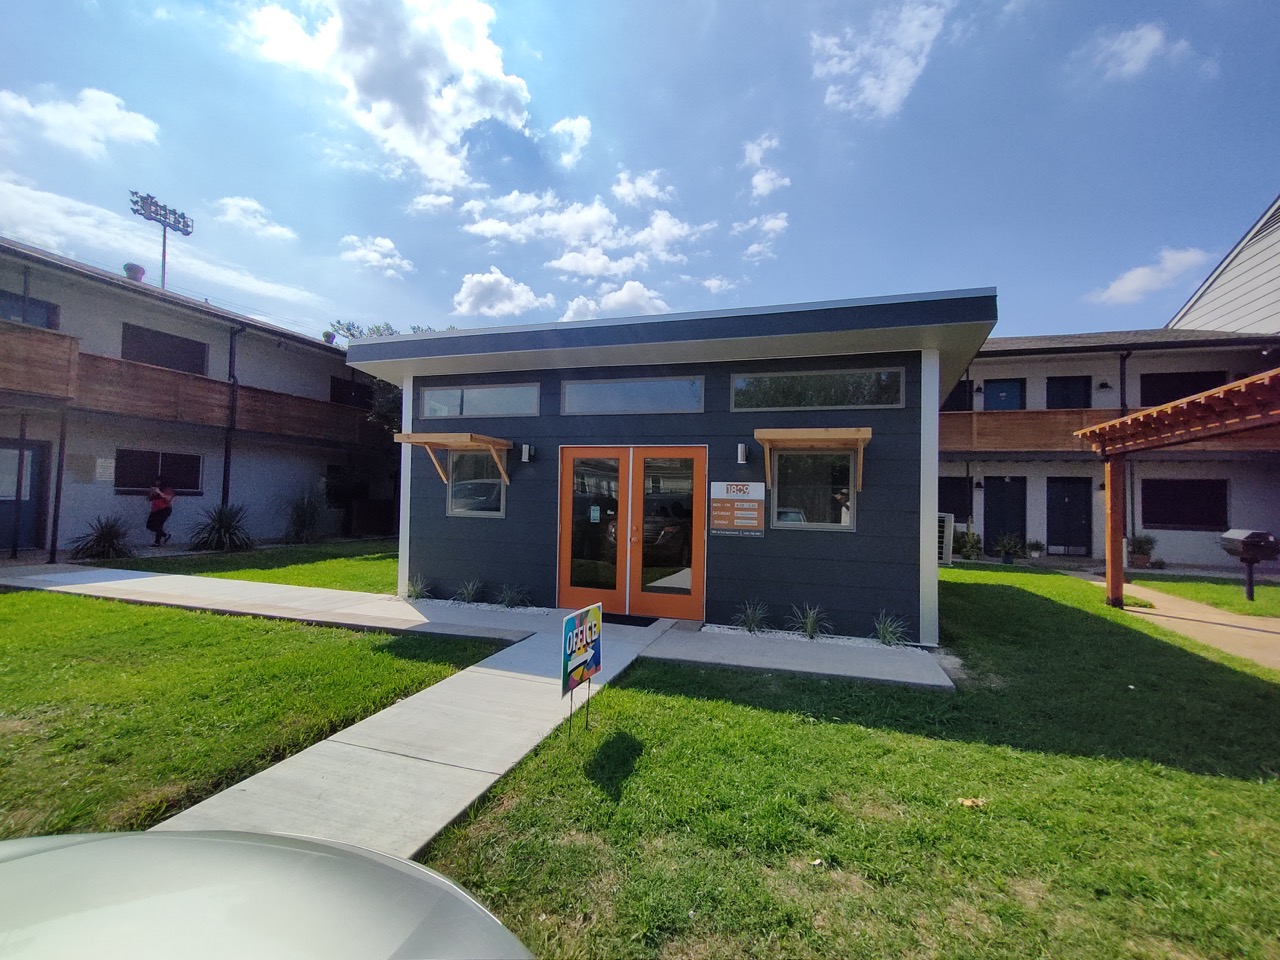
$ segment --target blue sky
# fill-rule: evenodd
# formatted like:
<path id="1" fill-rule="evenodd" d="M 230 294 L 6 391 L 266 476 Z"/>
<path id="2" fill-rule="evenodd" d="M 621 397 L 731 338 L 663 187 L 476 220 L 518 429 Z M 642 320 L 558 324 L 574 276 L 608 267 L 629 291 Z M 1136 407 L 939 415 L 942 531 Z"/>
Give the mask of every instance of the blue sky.
<path id="1" fill-rule="evenodd" d="M 466 327 L 703 310 L 989 286 L 1000 292 L 1000 336 L 1162 326 L 1279 192 L 1280 5 L 1271 0 L 680 0 L 494 0 L 231 0 L 209 3 L 60 0 L 8 0 L 5 17 L 10 43 L 0 64 L 0 233 L 114 271 L 135 260 L 160 282 L 160 228 L 129 213 L 129 190 L 147 192 L 195 220 L 193 236 L 170 238 L 169 288 L 303 332 L 318 333 L 332 321 Z"/>

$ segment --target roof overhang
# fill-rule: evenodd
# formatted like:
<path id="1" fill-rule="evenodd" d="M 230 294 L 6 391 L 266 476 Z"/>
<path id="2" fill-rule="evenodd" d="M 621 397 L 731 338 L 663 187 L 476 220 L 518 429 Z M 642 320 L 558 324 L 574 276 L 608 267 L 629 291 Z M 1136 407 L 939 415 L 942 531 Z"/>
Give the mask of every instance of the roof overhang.
<path id="1" fill-rule="evenodd" d="M 1259 449 L 1273 449 L 1275 428 L 1280 428 L 1280 367 L 1161 406 L 1140 411 L 1134 414 L 1077 431 L 1074 435 L 1091 443 L 1095 451 L 1103 456 L 1158 449 L 1209 439 L 1241 434 L 1240 446 L 1257 443 Z"/>
<path id="2" fill-rule="evenodd" d="M 655 366 L 937 350 L 940 357 L 940 387 L 944 394 L 958 381 L 996 323 L 996 299 L 993 287 L 963 291 L 636 318 L 570 322 L 367 339 L 353 342 L 347 351 L 350 366 L 397 385 L 414 376 L 455 376 L 557 369 L 586 369 L 604 366 Z"/>
<path id="3" fill-rule="evenodd" d="M 447 485 L 450 478 L 436 455 L 436 450 L 468 452 L 489 452 L 505 485 L 510 483 L 503 460 L 499 453 L 511 449 L 512 441 L 472 433 L 396 433 L 393 438 L 398 442 L 422 448 L 426 451 L 442 481 Z"/>

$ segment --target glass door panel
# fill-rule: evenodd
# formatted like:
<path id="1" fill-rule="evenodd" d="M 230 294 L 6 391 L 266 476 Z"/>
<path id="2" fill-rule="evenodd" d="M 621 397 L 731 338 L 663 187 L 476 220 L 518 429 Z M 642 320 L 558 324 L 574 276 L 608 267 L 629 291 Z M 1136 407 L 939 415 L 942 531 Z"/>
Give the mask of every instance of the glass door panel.
<path id="1" fill-rule="evenodd" d="M 644 593 L 690 596 L 692 591 L 691 568 L 694 462 L 692 458 L 657 458 L 643 457 L 641 532 L 641 560 L 640 589 Z"/>
<path id="2" fill-rule="evenodd" d="M 629 449 L 623 448 L 566 448 L 561 451 L 559 582 L 559 605 L 577 608 L 601 601 L 608 612 L 626 613 L 627 565 L 627 517 Z"/>

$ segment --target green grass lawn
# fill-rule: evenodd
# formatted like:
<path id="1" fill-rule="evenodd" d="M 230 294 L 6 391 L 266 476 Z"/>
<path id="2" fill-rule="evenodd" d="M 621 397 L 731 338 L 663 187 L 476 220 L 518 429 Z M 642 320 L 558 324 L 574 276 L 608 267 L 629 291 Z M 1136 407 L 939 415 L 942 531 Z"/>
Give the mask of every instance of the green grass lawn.
<path id="1" fill-rule="evenodd" d="M 368 540 L 300 546 L 263 547 L 249 552 L 110 561 L 100 565 L 120 569 L 141 570 L 174 574 L 198 575 L 373 593 L 394 594 L 396 590 L 398 547 L 394 540 Z"/>
<path id="2" fill-rule="evenodd" d="M 482 806 L 429 847 L 425 861 L 471 889 L 538 955 L 561 957 L 1176 958 L 1280 957 L 1280 675 L 1190 643 L 1105 605 L 1097 587 L 1065 575 L 1007 570 L 945 572 L 941 600 L 945 642 L 963 657 L 972 678 L 953 695 L 848 682 L 640 662 L 593 701 L 591 730 L 551 737 L 498 784 Z"/>
<path id="3" fill-rule="evenodd" d="M 1243 581 L 1226 578 L 1198 577 L 1143 572 L 1139 575 L 1130 572 L 1127 579 L 1132 583 L 1239 614 L 1280 618 L 1280 585 L 1272 583 L 1255 583 L 1255 599 L 1251 602 L 1246 599 Z"/>
<path id="4" fill-rule="evenodd" d="M 309 626 L 293 622 L 224 616 L 49 593 L 0 593 L 0 838 L 47 833 L 143 828 L 412 693 L 433 684 L 494 652 L 489 643 L 428 636 L 402 637 Z"/>

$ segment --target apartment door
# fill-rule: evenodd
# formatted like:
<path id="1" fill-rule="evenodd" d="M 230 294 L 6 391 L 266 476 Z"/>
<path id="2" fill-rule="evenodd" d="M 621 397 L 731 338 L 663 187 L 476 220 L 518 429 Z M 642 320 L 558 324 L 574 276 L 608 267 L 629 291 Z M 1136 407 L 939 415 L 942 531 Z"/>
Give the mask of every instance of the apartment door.
<path id="1" fill-rule="evenodd" d="M 1048 477 L 1047 482 L 1047 512 L 1046 553 L 1056 555 L 1087 557 L 1091 555 L 1092 541 L 1093 481 L 1086 477 Z"/>
<path id="2" fill-rule="evenodd" d="M 1007 534 L 1012 534 L 1024 542 L 1026 538 L 1026 476 L 986 476 L 984 480 L 983 498 L 984 502 L 984 525 L 983 536 L 984 550 L 988 553 L 993 553 L 995 544 L 999 538 Z"/>
<path id="3" fill-rule="evenodd" d="M 559 606 L 578 608 L 601 601 L 605 612 L 699 620 L 704 617 L 705 593 L 706 451 L 704 447 L 567 447 L 561 449 L 558 599 Z"/>
<path id="4" fill-rule="evenodd" d="M 19 456 L 19 441 L 0 439 L 0 549 L 8 549 L 13 541 L 14 526 L 17 522 L 17 542 L 19 548 L 43 547 L 45 507 L 47 500 L 47 470 L 49 447 L 47 443 L 32 441 L 26 442 L 22 481 L 22 500 L 17 500 Z"/>

